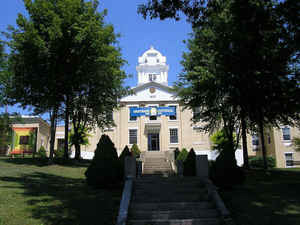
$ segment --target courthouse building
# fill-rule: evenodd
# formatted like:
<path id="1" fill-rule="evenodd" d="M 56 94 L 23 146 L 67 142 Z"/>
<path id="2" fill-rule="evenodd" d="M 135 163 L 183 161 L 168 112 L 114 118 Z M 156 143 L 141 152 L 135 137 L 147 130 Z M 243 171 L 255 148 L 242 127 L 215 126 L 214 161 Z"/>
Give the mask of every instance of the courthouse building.
<path id="1" fill-rule="evenodd" d="M 131 88 L 134 94 L 124 97 L 120 100 L 120 108 L 113 112 L 113 118 L 116 126 L 104 130 L 104 132 L 97 130 L 90 139 L 90 145 L 86 147 L 86 151 L 94 151 L 98 141 L 102 133 L 109 135 L 119 153 L 127 145 L 130 147 L 136 143 L 142 151 L 164 151 L 184 148 L 191 149 L 209 151 L 210 147 L 209 137 L 206 133 L 200 132 L 197 126 L 191 122 L 194 113 L 190 110 L 183 110 L 183 106 L 179 104 L 178 99 L 168 84 L 168 75 L 169 65 L 167 65 L 166 57 L 152 47 L 138 58 L 138 64 L 136 68 L 138 81 L 136 87 Z"/>

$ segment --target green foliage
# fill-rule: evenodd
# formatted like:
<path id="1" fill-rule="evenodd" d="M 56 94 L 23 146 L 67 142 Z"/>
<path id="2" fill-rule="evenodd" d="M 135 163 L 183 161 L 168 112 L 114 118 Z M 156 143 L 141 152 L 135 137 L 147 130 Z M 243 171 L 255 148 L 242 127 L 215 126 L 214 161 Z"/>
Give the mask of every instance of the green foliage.
<path id="1" fill-rule="evenodd" d="M 102 135 L 96 148 L 94 157 L 90 165 L 86 171 L 85 175 L 87 179 L 87 183 L 92 186 L 101 187 L 109 187 L 113 186 L 118 185 L 122 178 L 122 174 L 120 166 L 120 162 L 117 153 L 116 149 L 114 145 L 109 136 L 104 134 Z"/>
<path id="2" fill-rule="evenodd" d="M 55 158 L 61 158 L 59 159 L 64 158 L 64 149 L 62 148 L 60 148 L 54 151 Z"/>
<path id="3" fill-rule="evenodd" d="M 127 156 L 132 156 L 132 154 L 129 149 L 127 145 L 126 145 L 122 152 L 121 153 L 119 157 L 121 167 L 122 177 L 124 177 L 125 159 Z"/>
<path id="4" fill-rule="evenodd" d="M 179 160 L 183 162 L 186 160 L 189 154 L 189 153 L 184 147 L 180 152 L 176 159 L 177 160 Z"/>
<path id="5" fill-rule="evenodd" d="M 300 149 L 300 138 L 298 137 L 294 137 L 292 141 L 293 145 L 295 149 L 295 151 L 298 151 L 299 153 Z"/>
<path id="6" fill-rule="evenodd" d="M 89 133 L 87 128 L 82 125 L 80 125 L 77 132 L 77 135 L 75 135 L 74 128 L 72 128 L 70 133 L 69 134 L 69 145 L 72 146 L 76 143 L 80 143 L 78 144 L 85 146 L 89 145 L 89 137 L 91 137 L 91 135 Z"/>
<path id="7" fill-rule="evenodd" d="M 45 150 L 44 146 L 41 146 L 38 151 L 36 155 L 40 158 L 47 158 L 46 148 Z"/>
<path id="8" fill-rule="evenodd" d="M 232 149 L 225 149 L 220 152 L 220 153 L 215 162 L 211 162 L 210 169 L 210 177 L 214 183 L 216 185 L 220 187 L 231 187 L 237 184 L 241 184 L 243 183 L 245 179 L 245 175 L 242 169 L 243 168 L 238 167 L 236 163 L 237 163 L 235 157 L 235 151 Z"/>
<path id="9" fill-rule="evenodd" d="M 11 143 L 12 136 L 14 132 L 12 130 L 10 126 L 9 118 L 9 114 L 5 113 L 4 113 L 0 115 L 0 146 L 8 147 Z"/>
<path id="10" fill-rule="evenodd" d="M 20 103 L 23 107 L 34 106 L 36 113 L 52 112 L 51 128 L 55 126 L 57 116 L 62 116 L 67 109 L 70 114 L 70 118 L 76 131 L 81 126 L 91 128 L 104 127 L 113 123 L 111 119 L 106 118 L 107 112 L 112 112 L 114 108 L 118 106 L 118 101 L 128 90 L 122 86 L 126 75 L 121 68 L 125 63 L 121 56 L 120 48 L 117 43 L 117 36 L 114 32 L 113 26 L 105 23 L 104 18 L 107 12 L 98 12 L 98 0 L 85 1 L 81 0 L 35 1 L 25 0 L 25 6 L 27 11 L 26 16 L 19 14 L 16 22 L 18 27 L 10 31 L 11 40 L 9 44 L 11 49 L 10 60 L 13 74 L 9 88 L 10 103 Z M 53 151 L 54 131 L 51 135 L 50 157 Z"/>
<path id="11" fill-rule="evenodd" d="M 174 156 L 176 161 L 177 158 L 180 153 L 178 146 L 174 151 Z"/>
<path id="12" fill-rule="evenodd" d="M 196 176 L 196 155 L 193 149 L 193 147 L 189 152 L 184 163 L 183 175 L 186 176 Z"/>
<path id="13" fill-rule="evenodd" d="M 264 168 L 264 164 L 263 157 L 257 156 L 255 157 L 250 157 L 249 159 L 249 163 L 250 167 L 255 168 Z M 267 159 L 267 163 L 269 168 L 275 168 L 276 166 L 276 162 L 274 157 L 269 156 L 265 159 Z"/>
<path id="14" fill-rule="evenodd" d="M 131 151 L 132 155 L 136 157 L 137 158 L 139 158 L 141 153 L 140 149 L 138 148 L 137 144 L 133 144 L 131 148 Z"/>
<path id="15" fill-rule="evenodd" d="M 227 148 L 231 148 L 229 147 L 232 146 L 232 141 L 235 142 L 236 142 L 236 137 L 235 133 L 232 137 L 233 137 L 233 140 L 230 140 L 226 134 L 224 130 L 217 130 L 210 138 L 210 139 L 212 143 L 211 150 L 216 150 L 220 152 L 221 151 Z"/>

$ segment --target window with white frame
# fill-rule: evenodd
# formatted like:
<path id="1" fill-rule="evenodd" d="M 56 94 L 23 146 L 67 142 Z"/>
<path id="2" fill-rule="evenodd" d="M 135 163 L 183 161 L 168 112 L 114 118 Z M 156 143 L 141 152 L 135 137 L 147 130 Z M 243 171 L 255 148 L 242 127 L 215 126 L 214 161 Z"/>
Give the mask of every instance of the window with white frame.
<path id="1" fill-rule="evenodd" d="M 169 129 L 170 135 L 170 143 L 178 143 L 178 129 L 176 128 L 171 128 Z"/>
<path id="2" fill-rule="evenodd" d="M 137 144 L 137 129 L 129 129 L 129 144 Z"/>
<path id="3" fill-rule="evenodd" d="M 176 106 L 170 106 L 168 107 L 174 108 L 175 114 L 176 115 L 173 115 L 169 116 L 169 120 L 177 120 L 177 110 Z"/>
<path id="4" fill-rule="evenodd" d="M 129 121 L 137 121 L 137 116 L 132 116 L 130 112 L 131 112 L 131 109 L 136 108 L 138 108 L 136 106 L 134 107 L 129 107 Z"/>
<path id="5" fill-rule="evenodd" d="M 149 74 L 149 81 L 156 81 L 157 75 L 155 74 Z"/>
<path id="6" fill-rule="evenodd" d="M 282 127 L 283 140 L 291 140 L 290 129 L 289 127 L 284 127 L 283 129 Z"/>
<path id="7" fill-rule="evenodd" d="M 285 153 L 285 159 L 286 167 L 292 167 L 293 165 L 293 153 Z"/>
<path id="8" fill-rule="evenodd" d="M 200 115 L 200 107 L 197 107 L 193 108 L 193 119 L 198 119 Z"/>
<path id="9" fill-rule="evenodd" d="M 257 134 L 253 134 L 255 135 L 252 135 L 252 145 L 254 146 L 258 146 L 259 144 L 259 138 Z"/>

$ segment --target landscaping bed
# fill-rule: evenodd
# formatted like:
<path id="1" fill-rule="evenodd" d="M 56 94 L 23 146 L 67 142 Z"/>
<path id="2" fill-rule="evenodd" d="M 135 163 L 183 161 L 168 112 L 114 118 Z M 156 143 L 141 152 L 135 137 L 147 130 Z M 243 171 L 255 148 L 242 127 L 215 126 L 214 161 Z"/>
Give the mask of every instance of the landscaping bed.
<path id="1" fill-rule="evenodd" d="M 90 162 L 75 162 L 69 161 L 64 165 L 63 163 L 55 164 L 49 164 L 44 160 L 25 158 L 14 158 L 0 157 L 0 225 L 75 225 L 114 224 L 116 220 L 122 192 L 122 188 L 109 190 L 92 188 L 87 185 L 84 174 Z"/>

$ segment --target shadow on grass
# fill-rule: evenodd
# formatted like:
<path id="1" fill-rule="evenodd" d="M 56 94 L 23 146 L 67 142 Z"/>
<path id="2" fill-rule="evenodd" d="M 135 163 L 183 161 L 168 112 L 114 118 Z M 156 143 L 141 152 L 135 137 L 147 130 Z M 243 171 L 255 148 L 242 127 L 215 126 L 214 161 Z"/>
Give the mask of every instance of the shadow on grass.
<path id="1" fill-rule="evenodd" d="M 91 160 L 82 160 L 84 159 L 78 160 L 70 159 L 66 160 L 64 159 L 54 158 L 52 162 L 48 159 L 40 158 L 24 157 L 26 158 L 18 157 L 14 158 L 6 157 L 1 157 L 2 161 L 18 165 L 33 165 L 41 167 L 45 166 L 49 166 L 49 164 L 54 164 L 61 165 L 69 167 L 88 167 L 91 162 Z"/>
<path id="2" fill-rule="evenodd" d="M 31 211 L 32 217 L 38 219 L 42 220 L 44 225 L 92 225 L 97 224 L 108 225 L 115 224 L 117 216 L 122 190 L 118 189 L 112 190 L 94 189 L 86 185 L 85 179 L 73 178 L 68 178 L 46 173 L 36 172 L 29 175 L 25 175 L 20 177 L 0 177 L 1 181 L 16 183 L 21 184 L 25 194 L 27 203 L 32 206 Z"/>
<path id="3" fill-rule="evenodd" d="M 231 212 L 234 219 L 237 225 L 289 225 L 300 224 L 300 197 L 299 193 L 300 189 L 300 172 L 292 171 L 271 171 L 267 173 L 260 171 L 250 171 L 247 175 L 247 180 L 245 185 L 237 187 L 231 190 L 222 190 L 220 193 L 226 205 Z"/>

